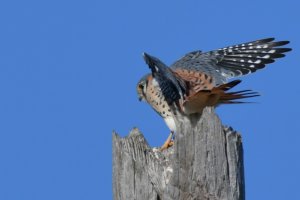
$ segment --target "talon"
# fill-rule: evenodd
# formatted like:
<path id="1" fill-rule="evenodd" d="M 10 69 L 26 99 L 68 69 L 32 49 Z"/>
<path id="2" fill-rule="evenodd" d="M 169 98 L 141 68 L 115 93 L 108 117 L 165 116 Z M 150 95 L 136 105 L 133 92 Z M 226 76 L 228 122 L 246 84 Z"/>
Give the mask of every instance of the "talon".
<path id="1" fill-rule="evenodd" d="M 161 146 L 160 151 L 162 151 L 169 148 L 170 147 L 174 145 L 174 143 L 172 139 L 174 133 L 172 132 L 171 132 L 168 137 L 164 144 Z"/>

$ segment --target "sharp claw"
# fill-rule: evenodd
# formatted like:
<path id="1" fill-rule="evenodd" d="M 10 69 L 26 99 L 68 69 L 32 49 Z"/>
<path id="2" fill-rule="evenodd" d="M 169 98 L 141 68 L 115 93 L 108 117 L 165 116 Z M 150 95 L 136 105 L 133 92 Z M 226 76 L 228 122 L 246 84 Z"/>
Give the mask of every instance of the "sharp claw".
<path id="1" fill-rule="evenodd" d="M 174 133 L 172 132 L 171 132 L 168 137 L 164 144 L 161 146 L 160 151 L 162 151 L 172 146 L 173 146 L 174 143 L 172 139 Z"/>

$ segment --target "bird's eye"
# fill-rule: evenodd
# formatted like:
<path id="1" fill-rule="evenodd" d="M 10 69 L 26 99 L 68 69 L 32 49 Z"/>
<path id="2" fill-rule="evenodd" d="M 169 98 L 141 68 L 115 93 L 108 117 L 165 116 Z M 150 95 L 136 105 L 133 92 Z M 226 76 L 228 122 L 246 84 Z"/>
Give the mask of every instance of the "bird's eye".
<path id="1" fill-rule="evenodd" d="M 139 88 L 143 90 L 144 86 L 145 85 L 139 84 Z"/>

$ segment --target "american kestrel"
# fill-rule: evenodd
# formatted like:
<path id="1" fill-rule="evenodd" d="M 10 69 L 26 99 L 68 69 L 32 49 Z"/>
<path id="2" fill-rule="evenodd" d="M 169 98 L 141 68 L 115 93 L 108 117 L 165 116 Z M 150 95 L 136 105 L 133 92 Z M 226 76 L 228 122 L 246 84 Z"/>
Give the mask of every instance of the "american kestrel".
<path id="1" fill-rule="evenodd" d="M 257 70 L 264 68 L 266 64 L 273 63 L 274 59 L 284 57 L 284 53 L 290 51 L 292 48 L 282 48 L 281 46 L 288 44 L 290 41 L 274 41 L 274 38 L 264 39 L 227 47 L 207 52 L 195 51 L 188 53 L 169 67 L 157 58 L 145 53 L 143 54 L 145 62 L 147 63 L 152 73 L 144 76 L 137 84 L 137 91 L 140 100 L 145 100 L 164 120 L 171 131 L 170 135 L 162 148 L 168 147 L 173 133 L 176 132 L 176 125 L 174 119 L 178 113 L 188 116 L 192 114 L 199 113 L 207 106 L 216 106 L 222 104 L 228 104 L 243 103 L 237 99 L 259 96 L 257 93 L 250 90 L 246 90 L 234 92 L 227 92 L 232 88 L 241 82 L 241 80 L 235 80 L 228 82 L 230 79 L 255 72 Z"/>

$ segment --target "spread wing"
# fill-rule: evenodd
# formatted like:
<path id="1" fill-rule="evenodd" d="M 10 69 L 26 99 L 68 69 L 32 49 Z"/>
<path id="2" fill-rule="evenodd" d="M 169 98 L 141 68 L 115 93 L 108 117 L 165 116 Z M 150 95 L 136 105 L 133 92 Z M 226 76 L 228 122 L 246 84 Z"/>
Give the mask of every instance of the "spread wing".
<path id="1" fill-rule="evenodd" d="M 182 69 L 199 72 L 203 72 L 213 77 L 216 84 L 226 83 L 228 79 L 244 75 L 255 72 L 257 70 L 264 68 L 268 64 L 274 62 L 274 59 L 284 57 L 284 53 L 290 51 L 290 48 L 284 48 L 280 47 L 289 43 L 289 41 L 279 41 L 275 42 L 273 38 L 267 38 L 237 45 L 227 47 L 203 53 L 200 51 L 194 51 L 187 54 L 183 57 L 170 66 L 174 71 Z"/>
<path id="2" fill-rule="evenodd" d="M 186 88 L 184 81 L 174 74 L 171 69 L 167 67 L 164 63 L 157 58 L 153 57 L 146 53 L 144 53 L 144 59 L 145 61 L 148 65 L 152 72 L 152 75 L 155 80 L 158 84 L 167 102 L 170 104 L 177 101 L 184 96 Z"/>

